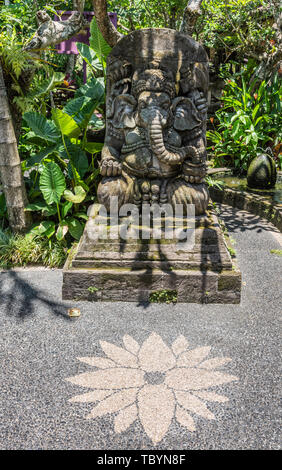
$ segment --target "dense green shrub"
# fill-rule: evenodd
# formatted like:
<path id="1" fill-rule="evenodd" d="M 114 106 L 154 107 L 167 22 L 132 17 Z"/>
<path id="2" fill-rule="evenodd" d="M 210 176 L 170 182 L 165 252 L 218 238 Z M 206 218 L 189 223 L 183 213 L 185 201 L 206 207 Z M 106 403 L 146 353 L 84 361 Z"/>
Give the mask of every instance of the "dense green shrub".
<path id="1" fill-rule="evenodd" d="M 60 267 L 64 264 L 68 250 L 64 243 L 54 240 L 49 240 L 40 236 L 34 237 L 27 235 L 14 235 L 8 232 L 4 232 L 0 230 L 0 268 L 4 269 L 17 266 L 36 265 L 43 265 L 54 268 L 55 267 Z"/>
<path id="2" fill-rule="evenodd" d="M 282 96 L 282 87 L 277 75 L 276 75 L 272 83 L 267 84 L 265 80 L 261 82 L 259 88 L 254 90 L 252 86 L 248 86 L 243 75 L 241 78 L 241 85 L 228 78 L 223 94 L 222 99 L 223 107 L 216 113 L 215 120 L 213 120 L 214 130 L 207 132 L 207 137 L 213 144 L 210 148 L 216 166 L 230 165 L 241 171 L 245 172 L 251 159 L 253 158 L 268 146 L 274 148 L 281 142 L 282 132 L 281 100 Z"/>

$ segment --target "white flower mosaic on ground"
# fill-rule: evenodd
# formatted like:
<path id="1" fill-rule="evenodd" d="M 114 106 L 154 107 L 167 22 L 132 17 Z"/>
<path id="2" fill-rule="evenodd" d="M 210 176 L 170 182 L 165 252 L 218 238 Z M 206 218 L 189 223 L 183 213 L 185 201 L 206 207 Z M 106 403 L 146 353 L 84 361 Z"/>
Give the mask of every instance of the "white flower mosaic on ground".
<path id="1" fill-rule="evenodd" d="M 105 341 L 99 341 L 106 357 L 78 357 L 79 360 L 99 369 L 77 375 L 66 379 L 72 383 L 94 390 L 69 399 L 73 402 L 85 403 L 90 402 L 97 403 L 87 417 L 89 419 L 98 417 L 111 413 L 117 413 L 114 419 L 114 428 L 116 433 L 124 432 L 136 419 L 140 421 L 146 433 L 151 439 L 155 445 L 165 436 L 173 419 L 192 432 L 195 431 L 195 422 L 190 413 L 200 416 L 209 420 L 215 419 L 214 415 L 206 406 L 205 402 L 227 402 L 228 398 L 207 389 L 234 381 L 239 378 L 216 370 L 232 359 L 224 357 L 216 357 L 207 359 L 211 348 L 206 346 L 188 350 L 188 341 L 181 335 L 174 341 L 171 348 L 167 346 L 159 335 L 155 333 L 151 333 L 141 346 L 128 334 L 123 337 L 124 349 Z"/>

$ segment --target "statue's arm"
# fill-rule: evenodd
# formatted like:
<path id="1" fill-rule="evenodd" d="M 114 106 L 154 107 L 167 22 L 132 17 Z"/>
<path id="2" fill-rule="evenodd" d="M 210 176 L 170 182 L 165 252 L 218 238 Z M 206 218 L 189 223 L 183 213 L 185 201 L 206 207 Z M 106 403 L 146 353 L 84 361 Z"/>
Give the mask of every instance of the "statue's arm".
<path id="1" fill-rule="evenodd" d="M 122 167 L 122 163 L 120 159 L 120 151 L 122 144 L 121 142 L 117 142 L 115 146 L 113 140 L 106 137 L 104 146 L 102 150 L 101 160 L 100 167 L 100 171 L 102 176 L 116 176 L 121 174 Z"/>
<path id="2" fill-rule="evenodd" d="M 208 106 L 208 102 L 203 92 L 197 89 L 195 89 L 188 94 L 188 97 L 193 100 L 195 106 L 198 112 L 199 117 L 202 121 L 206 121 L 207 117 Z"/>
<path id="3" fill-rule="evenodd" d="M 204 93 L 198 90 L 194 90 L 189 96 L 193 101 L 198 112 L 198 116 L 202 121 L 201 129 L 202 127 L 202 134 L 196 138 L 192 139 L 187 142 L 186 151 L 187 151 L 185 160 L 183 164 L 182 170 L 184 175 L 188 182 L 193 183 L 199 183 L 203 181 L 206 173 L 206 161 L 207 155 L 206 150 L 205 131 L 208 107 L 208 103 Z"/>

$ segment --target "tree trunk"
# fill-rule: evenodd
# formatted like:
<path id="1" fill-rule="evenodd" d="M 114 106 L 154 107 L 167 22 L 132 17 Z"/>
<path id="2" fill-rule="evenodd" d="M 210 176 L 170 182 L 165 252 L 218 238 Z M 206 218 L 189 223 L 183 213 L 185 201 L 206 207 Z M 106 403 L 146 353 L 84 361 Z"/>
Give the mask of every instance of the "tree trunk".
<path id="1" fill-rule="evenodd" d="M 119 40 L 122 36 L 116 29 L 113 25 L 108 16 L 106 0 L 93 0 L 93 4 L 95 17 L 99 28 L 104 38 L 111 47 L 114 47 Z"/>
<path id="2" fill-rule="evenodd" d="M 10 112 L 8 99 L 5 86 L 1 64 L 0 65 L 0 174 L 6 201 L 7 208 L 10 226 L 14 232 L 23 232 L 27 230 L 31 224 L 31 217 L 30 212 L 25 212 L 24 209 L 28 202 L 22 174 L 20 159 L 17 146 L 17 142 Z"/>
<path id="3" fill-rule="evenodd" d="M 22 110 L 17 104 L 14 100 L 15 97 L 19 96 L 17 91 L 12 88 L 13 81 L 10 75 L 5 71 L 4 66 L 3 68 L 4 82 L 6 86 L 6 91 L 8 98 L 10 114 L 11 114 L 13 124 L 17 142 L 19 142 L 20 135 L 22 124 Z M 18 79 L 18 82 L 23 94 L 26 95 L 28 92 L 35 73 L 35 69 L 31 67 L 26 67 L 21 73 Z"/>
<path id="4" fill-rule="evenodd" d="M 46 11 L 42 10 L 37 12 L 37 18 L 39 26 L 32 38 L 23 49 L 32 53 L 38 53 L 43 50 L 56 45 L 61 42 L 69 39 L 82 30 L 89 23 L 84 18 L 83 14 L 77 11 L 72 14 L 68 20 L 62 21 L 53 21 Z"/>
<path id="5" fill-rule="evenodd" d="M 201 8 L 202 0 L 189 0 L 189 1 L 184 11 L 182 23 L 180 29 L 181 32 L 186 33 L 186 34 L 191 36 L 194 31 L 195 25 L 197 20 L 201 13 Z"/>

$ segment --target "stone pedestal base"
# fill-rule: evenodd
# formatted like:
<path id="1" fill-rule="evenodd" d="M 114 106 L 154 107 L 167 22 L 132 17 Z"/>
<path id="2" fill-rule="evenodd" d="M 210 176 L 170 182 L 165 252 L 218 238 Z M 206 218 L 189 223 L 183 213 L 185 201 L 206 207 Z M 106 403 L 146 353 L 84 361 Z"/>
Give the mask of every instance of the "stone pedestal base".
<path id="1" fill-rule="evenodd" d="M 63 271 L 63 300 L 156 302 L 160 301 L 175 302 L 204 303 L 239 303 L 241 291 L 241 274 L 237 267 L 235 257 L 231 258 L 228 236 L 224 236 L 216 216 L 212 211 L 208 211 L 206 216 L 196 217 L 195 240 L 193 247 L 183 249 L 177 239 L 137 239 L 121 240 L 103 239 L 95 240 L 95 228 L 90 227 L 91 217 L 87 223 L 83 236 L 78 245 L 74 247 L 68 258 Z"/>

